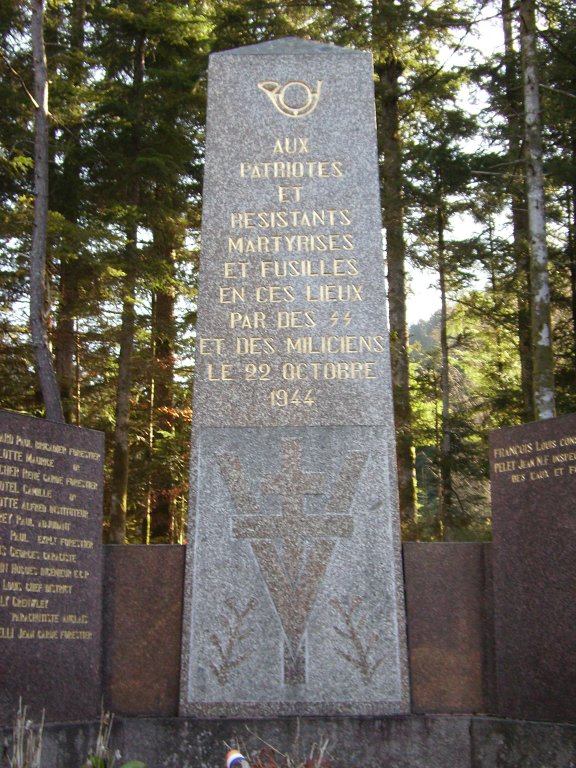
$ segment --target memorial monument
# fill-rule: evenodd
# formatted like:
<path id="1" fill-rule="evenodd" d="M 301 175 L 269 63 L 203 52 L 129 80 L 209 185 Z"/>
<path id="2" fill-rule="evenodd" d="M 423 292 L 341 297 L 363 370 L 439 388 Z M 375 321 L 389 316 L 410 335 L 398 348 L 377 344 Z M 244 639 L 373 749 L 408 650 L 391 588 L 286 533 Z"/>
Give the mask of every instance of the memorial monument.
<path id="1" fill-rule="evenodd" d="M 576 518 L 574 512 L 574 499 L 576 492 L 576 413 L 495 431 L 490 436 L 490 468 L 491 474 L 496 656 L 498 714 L 521 719 L 575 721 L 576 651 L 574 586 L 576 582 Z"/>
<path id="2" fill-rule="evenodd" d="M 98 717 L 101 702 L 102 550 L 102 507 L 104 439 L 103 433 L 0 410 L 0 722 L 11 721 L 18 708 L 19 699 L 39 713 L 44 708 L 48 721 Z"/>
<path id="3" fill-rule="evenodd" d="M 385 714 L 406 712 L 409 706 L 392 407 L 371 54 L 308 41 L 284 39 L 211 55 L 210 65 L 193 426 L 181 697 L 181 714 L 204 716 L 267 716 L 289 714 Z"/>

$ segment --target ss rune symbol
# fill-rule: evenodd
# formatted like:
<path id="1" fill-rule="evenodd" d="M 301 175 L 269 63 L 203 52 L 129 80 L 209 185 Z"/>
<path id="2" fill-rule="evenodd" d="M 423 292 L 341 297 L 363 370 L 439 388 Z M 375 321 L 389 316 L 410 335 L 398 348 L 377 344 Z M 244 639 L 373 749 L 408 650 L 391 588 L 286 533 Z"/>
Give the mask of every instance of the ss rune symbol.
<path id="1" fill-rule="evenodd" d="M 315 92 L 306 82 L 297 80 L 289 81 L 283 85 L 276 81 L 269 80 L 258 83 L 258 87 L 268 96 L 277 110 L 284 115 L 291 117 L 303 117 L 312 113 L 317 106 L 323 81 L 317 81 Z"/>

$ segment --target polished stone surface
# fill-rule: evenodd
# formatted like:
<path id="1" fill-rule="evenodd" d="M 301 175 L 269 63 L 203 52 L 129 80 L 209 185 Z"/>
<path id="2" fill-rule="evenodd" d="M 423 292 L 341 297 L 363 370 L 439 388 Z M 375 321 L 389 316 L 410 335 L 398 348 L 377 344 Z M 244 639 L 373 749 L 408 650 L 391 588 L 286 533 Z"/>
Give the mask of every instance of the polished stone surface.
<path id="1" fill-rule="evenodd" d="M 491 544 L 469 543 L 411 543 L 403 544 L 413 711 L 443 713 L 479 711 L 494 712 L 492 658 L 493 626 L 490 600 L 492 589 L 489 577 Z M 178 714 L 179 648 L 181 634 L 184 575 L 184 547 L 179 545 L 129 546 L 106 545 L 104 549 L 104 687 L 106 707 L 117 714 L 174 717 Z"/>
<path id="2" fill-rule="evenodd" d="M 576 663 L 576 602 L 574 598 L 576 579 L 576 517 L 574 507 L 576 492 L 576 414 L 497 431 L 491 434 L 490 453 L 492 497 L 496 652 L 496 664 L 498 683 L 498 713 L 508 717 L 569 721 L 576 720 Z"/>
<path id="3" fill-rule="evenodd" d="M 408 542 L 403 544 L 412 696 L 412 711 L 417 713 L 460 712 L 494 712 L 494 697 L 493 620 L 491 570 L 491 545 L 476 543 L 432 543 Z"/>
<path id="4" fill-rule="evenodd" d="M 168 716 L 177 714 L 178 706 L 182 619 L 182 591 L 184 576 L 185 547 L 177 545 L 135 545 L 125 546 L 109 545 L 105 547 L 104 596 L 104 687 L 106 707 L 117 714 Z"/>
<path id="5" fill-rule="evenodd" d="M 102 433 L 47 421 L 8 411 L 0 412 L 0 722 L 12 721 L 20 699 L 33 710 L 45 709 L 47 722 L 95 717 L 100 709 L 101 690 L 102 505 L 104 437 Z"/>
<path id="6" fill-rule="evenodd" d="M 185 604 L 181 713 L 198 715 L 269 716 L 280 714 L 381 714 L 407 711 L 408 697 L 404 606 L 396 491 L 394 441 L 371 58 L 370 54 L 301 40 L 285 40 L 212 55 L 210 69 L 191 474 L 191 490 Z"/>

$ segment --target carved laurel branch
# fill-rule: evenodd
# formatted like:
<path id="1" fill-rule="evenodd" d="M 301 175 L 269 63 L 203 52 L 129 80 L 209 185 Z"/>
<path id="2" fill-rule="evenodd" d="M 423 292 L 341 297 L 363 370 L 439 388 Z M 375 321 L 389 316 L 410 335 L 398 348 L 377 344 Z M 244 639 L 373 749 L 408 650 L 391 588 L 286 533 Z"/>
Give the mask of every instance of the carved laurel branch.
<path id="1" fill-rule="evenodd" d="M 231 598 L 227 598 L 225 602 L 226 610 L 222 611 L 220 618 L 221 631 L 209 634 L 209 641 L 216 656 L 210 662 L 210 667 L 220 684 L 224 685 L 228 682 L 231 672 L 239 666 L 252 655 L 252 650 L 243 650 L 244 643 L 253 633 L 253 629 L 246 626 L 248 618 L 258 603 L 255 598 L 251 598 L 243 608 L 239 607 L 237 603 Z"/>
<path id="2" fill-rule="evenodd" d="M 375 657 L 375 651 L 380 641 L 380 635 L 376 632 L 366 631 L 367 617 L 366 611 L 359 612 L 364 601 L 360 596 L 352 596 L 348 601 L 348 605 L 344 605 L 336 598 L 332 598 L 330 602 L 338 612 L 343 623 L 343 627 L 334 626 L 335 633 L 346 642 L 348 649 L 336 648 L 336 653 L 348 662 L 358 670 L 365 684 L 369 684 L 377 670 L 384 661 L 384 657 Z"/>

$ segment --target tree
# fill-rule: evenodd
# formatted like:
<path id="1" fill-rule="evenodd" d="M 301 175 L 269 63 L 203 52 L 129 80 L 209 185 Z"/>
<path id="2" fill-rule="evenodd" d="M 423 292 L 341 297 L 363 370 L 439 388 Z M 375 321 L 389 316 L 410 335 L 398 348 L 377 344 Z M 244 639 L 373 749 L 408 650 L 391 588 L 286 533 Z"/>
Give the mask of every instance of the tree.
<path id="1" fill-rule="evenodd" d="M 460 514 L 452 478 L 453 465 L 454 417 L 451 399 L 451 370 L 448 325 L 448 291 L 461 287 L 476 257 L 475 249 L 471 243 L 462 244 L 448 240 L 452 217 L 466 207 L 464 202 L 471 175 L 471 159 L 458 145 L 473 134 L 476 123 L 456 109 L 436 111 L 429 108 L 429 123 L 420 130 L 413 145 L 408 149 L 412 166 L 411 185 L 412 206 L 422 213 L 417 218 L 414 228 L 418 233 L 420 244 L 419 248 L 421 261 L 424 265 L 437 271 L 441 305 L 439 321 L 440 361 L 439 389 L 441 400 L 440 435 L 437 458 L 439 487 L 437 521 L 437 535 L 443 538 L 443 530 L 457 526 L 459 517 L 467 518 L 460 508 Z M 456 87 L 458 80 L 446 77 L 445 88 Z"/>
<path id="2" fill-rule="evenodd" d="M 548 254 L 546 238 L 546 222 L 543 165 L 538 68 L 536 45 L 536 28 L 534 0 L 519 0 L 519 17 L 521 40 L 524 105 L 524 129 L 530 256 L 530 271 L 532 302 L 532 324 L 533 380 L 535 412 L 536 419 L 552 418 L 555 414 L 554 371 L 552 348 L 552 331 L 550 311 L 550 292 L 548 274 Z"/>
<path id="3" fill-rule="evenodd" d="M 48 130 L 48 81 L 45 49 L 44 44 L 44 0 L 32 0 L 31 32 L 33 57 L 35 110 L 34 115 L 34 224 L 30 262 L 30 325 L 32 341 L 34 347 L 36 366 L 45 406 L 47 419 L 63 423 L 64 417 L 47 335 L 45 318 L 48 310 L 46 298 L 46 248 L 48 225 L 48 171 L 49 153 Z"/>
<path id="4" fill-rule="evenodd" d="M 86 279 L 86 254 L 79 254 L 82 224 L 86 230 L 87 221 L 81 222 L 86 197 L 83 180 L 82 137 L 82 127 L 87 107 L 80 101 L 86 94 L 86 83 L 87 71 L 84 46 L 86 17 L 86 0 L 72 0 L 68 19 L 59 14 L 53 22 L 54 47 L 62 63 L 54 65 L 55 72 L 60 69 L 57 85 L 61 85 L 60 125 L 61 139 L 53 138 L 54 154 L 62 158 L 60 162 L 54 162 L 51 187 L 53 191 L 51 198 L 53 209 L 59 213 L 68 227 L 74 232 L 74 236 L 63 237 L 60 249 L 57 322 L 54 337 L 56 372 L 64 413 L 66 420 L 80 424 L 80 405 L 76 382 L 77 378 L 74 363 L 77 351 L 77 335 L 76 326 L 80 312 L 80 297 L 82 284 Z"/>
<path id="5" fill-rule="evenodd" d="M 517 53 L 514 47 L 513 18 L 509 0 L 502 0 L 502 17 L 505 47 L 504 52 L 504 87 L 507 152 L 508 173 L 506 177 L 512 218 L 517 290 L 519 351 L 521 366 L 521 379 L 524 402 L 525 420 L 532 420 L 534 413 L 533 363 L 532 346 L 532 299 L 528 226 L 525 165 L 522 161 L 523 136 L 521 131 L 523 108 L 521 94 L 519 65 Z"/>
<path id="6" fill-rule="evenodd" d="M 402 35 L 406 28 L 407 4 L 394 5 L 376 0 L 372 5 L 372 28 L 375 53 L 376 90 L 380 151 L 382 158 L 382 195 L 383 217 L 386 234 L 386 255 L 390 328 L 393 397 L 396 433 L 396 449 L 401 517 L 408 527 L 414 524 L 416 516 L 415 477 L 409 380 L 408 347 L 408 328 L 406 318 L 406 293 L 403 182 L 399 103 L 401 98 L 400 79 L 406 65 L 400 54 Z"/>
<path id="7" fill-rule="evenodd" d="M 188 2 L 168 0 L 162 3 L 135 0 L 114 8 L 101 1 L 96 10 L 96 24 L 92 50 L 107 66 L 107 77 L 97 84 L 98 99 L 92 131 L 99 158 L 94 169 L 94 193 L 101 210 L 106 210 L 112 227 L 122 233 L 123 255 L 111 254 L 114 269 L 121 278 L 121 323 L 117 337 L 119 349 L 112 469 L 109 486 L 110 538 L 118 542 L 139 537 L 145 541 L 167 541 L 179 536 L 172 525 L 170 503 L 167 508 L 160 500 L 171 498 L 171 484 L 178 488 L 181 474 L 175 472 L 173 480 L 155 471 L 161 463 L 155 457 L 172 432 L 163 416 L 172 410 L 174 366 L 169 349 L 175 340 L 171 338 L 175 305 L 173 294 L 176 286 L 174 255 L 189 259 L 191 250 L 184 248 L 185 233 L 198 199 L 204 93 L 202 79 L 206 59 L 201 36 L 207 31 Z M 158 376 L 158 352 L 167 346 L 161 383 Z M 130 482 L 129 461 L 140 468 L 140 481 Z M 153 495 L 150 482 L 162 485 Z M 176 419 L 183 430 L 188 425 Z"/>

